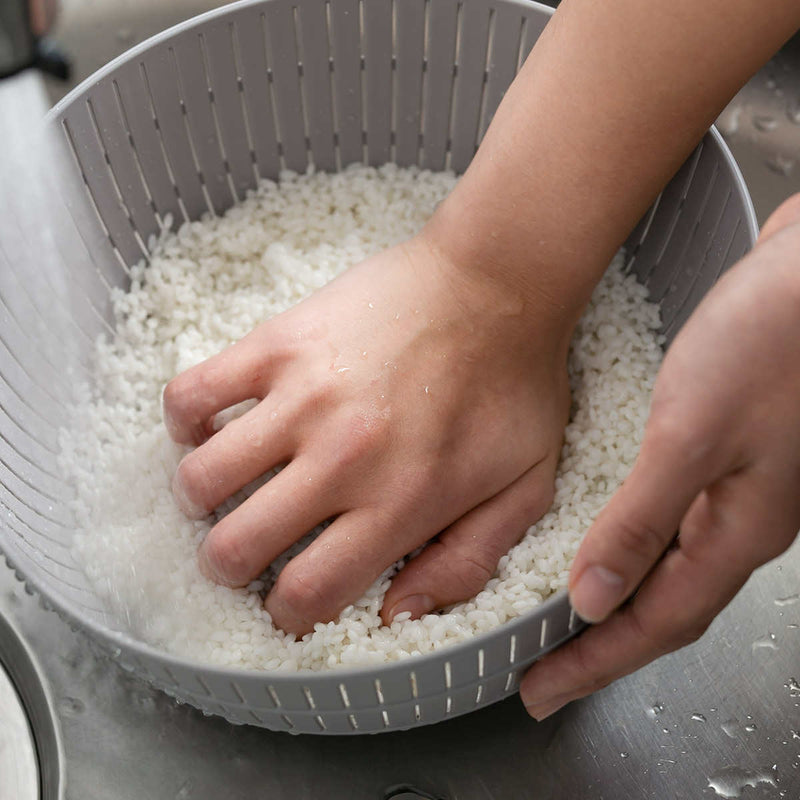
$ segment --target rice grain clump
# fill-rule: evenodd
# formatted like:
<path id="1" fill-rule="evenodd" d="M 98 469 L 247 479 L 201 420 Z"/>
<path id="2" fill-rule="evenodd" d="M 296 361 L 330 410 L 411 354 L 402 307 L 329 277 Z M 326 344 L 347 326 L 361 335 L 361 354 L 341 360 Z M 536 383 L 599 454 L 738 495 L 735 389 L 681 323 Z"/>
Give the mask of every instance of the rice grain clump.
<path id="1" fill-rule="evenodd" d="M 376 170 L 358 166 L 337 174 L 283 175 L 280 185 L 268 182 L 222 217 L 184 224 L 176 234 L 163 234 L 149 262 L 133 268 L 131 290 L 112 293 L 118 337 L 98 342 L 94 362 L 98 389 L 90 391 L 62 438 L 62 464 L 76 484 L 74 555 L 124 630 L 168 652 L 202 662 L 242 668 L 295 671 L 384 662 L 438 649 L 492 628 L 531 609 L 566 584 L 569 567 L 584 532 L 632 466 L 643 430 L 652 385 L 662 355 L 657 337 L 658 311 L 632 276 L 624 276 L 619 255 L 600 284 L 574 336 L 570 362 L 574 407 L 564 444 L 553 507 L 501 561 L 494 577 L 474 599 L 416 621 L 398 618 L 390 627 L 382 626 L 378 612 L 396 564 L 386 571 L 357 603 L 301 640 L 273 628 L 260 596 L 292 553 L 287 553 L 248 589 L 232 590 L 212 584 L 197 571 L 196 550 L 214 520 L 188 521 L 176 507 L 170 491 L 171 478 L 185 450 L 169 441 L 161 420 L 160 391 L 170 378 L 241 338 L 260 322 L 292 306 L 348 266 L 415 233 L 455 183 L 455 176 L 387 166 Z"/>

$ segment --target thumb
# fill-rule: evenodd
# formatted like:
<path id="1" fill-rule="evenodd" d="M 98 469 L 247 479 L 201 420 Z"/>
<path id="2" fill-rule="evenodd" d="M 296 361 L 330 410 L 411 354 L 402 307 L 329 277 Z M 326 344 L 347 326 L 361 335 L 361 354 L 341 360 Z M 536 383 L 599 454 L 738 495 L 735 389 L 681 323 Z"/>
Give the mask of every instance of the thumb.
<path id="1" fill-rule="evenodd" d="M 680 443 L 686 439 L 685 433 L 676 437 L 673 432 L 655 433 L 649 426 L 640 453 L 629 476 L 600 513 L 586 535 L 573 562 L 569 584 L 570 602 L 580 618 L 592 623 L 601 622 L 632 594 L 675 537 L 682 519 L 695 497 L 718 476 L 710 473 L 707 452 L 691 446 L 682 447 Z"/>

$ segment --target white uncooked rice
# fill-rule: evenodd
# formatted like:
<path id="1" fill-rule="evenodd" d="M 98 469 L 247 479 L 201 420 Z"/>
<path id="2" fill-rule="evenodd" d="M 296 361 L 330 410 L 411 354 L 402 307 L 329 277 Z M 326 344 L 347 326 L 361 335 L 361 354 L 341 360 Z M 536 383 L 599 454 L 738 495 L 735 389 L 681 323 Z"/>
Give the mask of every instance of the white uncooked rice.
<path id="1" fill-rule="evenodd" d="M 131 291 L 113 293 L 118 337 L 98 342 L 96 352 L 97 389 L 89 390 L 69 430 L 62 435 L 63 463 L 76 484 L 74 554 L 124 630 L 171 653 L 210 664 L 266 670 L 315 670 L 388 661 L 435 650 L 489 630 L 529 610 L 566 584 L 569 567 L 585 531 L 629 470 L 637 452 L 647 413 L 651 388 L 662 355 L 657 335 L 659 309 L 646 301 L 646 289 L 622 272 L 620 256 L 609 268 L 575 334 L 570 361 L 574 409 L 565 436 L 553 507 L 503 559 L 491 581 L 476 597 L 445 612 L 382 626 L 378 610 L 397 564 L 386 571 L 357 603 L 301 639 L 275 629 L 262 606 L 263 582 L 238 591 L 216 586 L 199 574 L 195 552 L 213 521 L 189 522 L 174 504 L 170 489 L 171 478 L 185 450 L 169 441 L 161 420 L 160 393 L 168 379 L 226 347 L 263 320 L 289 308 L 351 264 L 414 234 L 456 182 L 454 176 L 388 166 L 378 169 L 355 167 L 338 174 L 283 175 L 279 185 L 268 182 L 222 217 L 184 224 L 176 234 L 163 234 L 149 262 L 133 269 Z M 288 556 L 284 556 L 269 570 L 267 585 Z"/>

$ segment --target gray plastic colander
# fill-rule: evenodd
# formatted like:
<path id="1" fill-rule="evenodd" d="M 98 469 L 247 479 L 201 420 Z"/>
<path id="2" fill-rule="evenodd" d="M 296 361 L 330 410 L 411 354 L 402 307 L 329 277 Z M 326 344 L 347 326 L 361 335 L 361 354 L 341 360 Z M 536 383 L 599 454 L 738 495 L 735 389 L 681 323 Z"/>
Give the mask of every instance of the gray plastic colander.
<path id="1" fill-rule="evenodd" d="M 506 0 L 245 0 L 189 21 L 147 41 L 105 67 L 56 106 L 47 121 L 65 155 L 52 176 L 50 223 L 43 232 L 17 209 L 19 237 L 0 246 L 0 547 L 21 578 L 73 626 L 83 629 L 123 666 L 179 699 L 231 721 L 296 732 L 348 734 L 402 729 L 439 721 L 491 704 L 514 692 L 527 665 L 581 629 L 564 593 L 499 629 L 437 653 L 379 667 L 293 675 L 213 668 L 166 655 L 120 631 L 71 555 L 70 489 L 55 467 L 63 403 L 71 397 L 74 376 L 86 376 L 94 337 L 110 330 L 109 288 L 127 286 L 129 267 L 147 255 L 148 241 L 169 214 L 176 225 L 210 211 L 221 214 L 261 178 L 275 178 L 282 168 L 334 170 L 355 161 L 465 170 L 504 92 L 552 13 L 545 5 Z M 665 332 L 670 339 L 717 277 L 748 250 L 758 230 L 741 174 L 718 134 L 712 129 L 670 183 L 628 240 L 629 265 L 662 307 Z M 51 255 L 31 270 L 22 255 L 41 236 Z"/>

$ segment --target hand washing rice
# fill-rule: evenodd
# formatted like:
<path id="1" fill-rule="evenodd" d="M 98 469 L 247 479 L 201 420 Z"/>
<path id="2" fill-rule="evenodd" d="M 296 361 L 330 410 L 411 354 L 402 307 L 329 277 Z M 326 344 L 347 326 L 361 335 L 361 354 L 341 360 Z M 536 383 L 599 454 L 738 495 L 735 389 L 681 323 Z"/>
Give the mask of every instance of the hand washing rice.
<path id="1" fill-rule="evenodd" d="M 214 521 L 189 522 L 175 506 L 169 489 L 172 476 L 185 450 L 169 441 L 161 421 L 160 391 L 171 377 L 231 344 L 263 320 L 292 306 L 350 265 L 415 233 L 454 184 L 454 176 L 388 166 L 378 169 L 354 166 L 339 174 L 284 175 L 279 185 L 268 182 L 222 217 L 189 223 L 155 243 L 152 259 L 133 268 L 130 291 L 113 293 L 118 337 L 97 343 L 95 365 L 97 380 L 62 436 L 62 465 L 76 485 L 74 555 L 117 617 L 121 628 L 166 651 L 201 662 L 262 670 L 317 670 L 394 660 L 451 645 L 523 614 L 566 585 L 569 567 L 584 532 L 630 469 L 642 434 L 652 385 L 662 356 L 657 336 L 658 308 L 646 301 L 646 290 L 622 270 L 619 255 L 609 268 L 575 334 L 570 360 L 574 410 L 566 433 L 553 507 L 503 559 L 491 581 L 476 597 L 445 612 L 382 626 L 378 612 L 396 565 L 386 571 L 357 603 L 301 640 L 273 628 L 260 596 L 292 553 L 287 553 L 248 589 L 232 590 L 209 583 L 198 571 L 195 551 Z"/>

